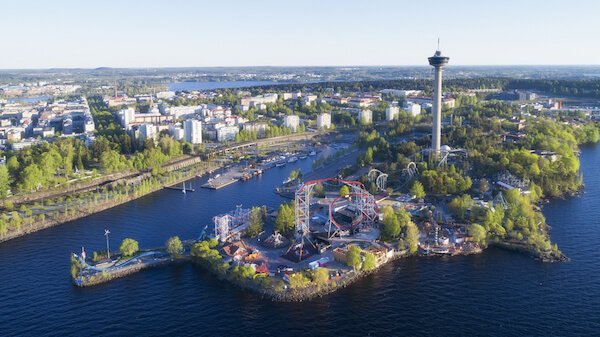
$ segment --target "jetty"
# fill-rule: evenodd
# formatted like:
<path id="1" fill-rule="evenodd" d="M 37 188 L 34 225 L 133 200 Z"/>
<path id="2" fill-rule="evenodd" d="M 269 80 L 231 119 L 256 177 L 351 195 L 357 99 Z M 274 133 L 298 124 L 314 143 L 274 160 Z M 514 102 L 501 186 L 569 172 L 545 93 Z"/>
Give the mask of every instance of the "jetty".
<path id="1" fill-rule="evenodd" d="M 234 167 L 228 171 L 209 179 L 206 183 L 202 185 L 202 188 L 212 189 L 215 190 L 223 188 L 232 184 L 239 181 L 247 181 L 254 177 L 259 176 L 263 171 L 262 169 L 256 168 Z"/>
<path id="2" fill-rule="evenodd" d="M 195 192 L 195 190 L 193 187 L 179 186 L 173 185 L 175 186 L 171 186 L 165 187 L 166 189 L 182 191 L 183 192 Z"/>

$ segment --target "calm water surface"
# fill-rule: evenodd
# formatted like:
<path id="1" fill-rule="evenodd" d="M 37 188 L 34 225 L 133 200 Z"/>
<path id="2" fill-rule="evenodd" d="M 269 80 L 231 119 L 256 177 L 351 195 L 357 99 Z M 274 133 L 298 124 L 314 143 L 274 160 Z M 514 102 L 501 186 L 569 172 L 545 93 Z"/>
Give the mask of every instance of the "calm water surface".
<path id="1" fill-rule="evenodd" d="M 600 251 L 596 245 L 600 240 L 600 176 L 596 173 L 600 164 L 600 146 L 582 149 L 582 170 L 587 188 L 581 196 L 563 200 L 556 200 L 545 206 L 544 212 L 552 228 L 552 238 L 572 260 L 568 263 L 544 264 L 522 254 L 495 249 L 476 256 L 445 258 L 411 258 L 388 265 L 382 271 L 330 296 L 303 303 L 274 303 L 237 289 L 194 266 L 184 265 L 149 270 L 93 288 L 79 289 L 71 285 L 69 274 L 69 253 L 85 245 L 88 252 L 104 247 L 103 229 L 110 228 L 113 249 L 125 236 L 137 239 L 142 247 L 160 246 L 171 236 L 194 238 L 214 214 L 234 208 L 236 204 L 276 206 L 283 200 L 272 192 L 272 188 L 283 180 L 292 168 L 301 167 L 306 173 L 311 166 L 308 160 L 270 170 L 261 177 L 246 183 L 238 183 L 218 191 L 201 190 L 185 195 L 177 191 L 165 190 L 98 214 L 5 243 L 0 244 L 0 336 L 51 335 L 70 336 L 107 335 L 122 336 L 139 335 L 212 336 L 289 335 L 326 335 L 331 336 L 456 335 L 531 336 L 600 335 Z M 193 182 L 199 188 L 201 179 Z"/>
<path id="2" fill-rule="evenodd" d="M 267 85 L 284 84 L 287 82 L 263 81 L 224 81 L 222 82 L 172 82 L 166 84 L 170 91 L 180 91 L 203 90 L 223 89 L 228 88 L 238 88 Z"/>

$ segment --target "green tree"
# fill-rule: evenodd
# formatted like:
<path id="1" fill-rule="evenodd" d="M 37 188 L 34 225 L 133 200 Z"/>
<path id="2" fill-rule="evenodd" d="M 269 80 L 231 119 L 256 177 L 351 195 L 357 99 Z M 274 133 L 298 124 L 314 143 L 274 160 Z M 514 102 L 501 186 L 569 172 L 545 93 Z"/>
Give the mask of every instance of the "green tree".
<path id="1" fill-rule="evenodd" d="M 302 176 L 301 169 L 297 169 L 299 170 L 294 170 L 290 171 L 290 172 L 289 176 L 290 180 L 294 180 Z"/>
<path id="2" fill-rule="evenodd" d="M 172 257 L 176 257 L 180 256 L 183 252 L 184 250 L 183 245 L 179 237 L 178 236 L 174 236 L 174 237 L 169 238 L 166 243 L 166 250 L 168 254 Z"/>
<path id="3" fill-rule="evenodd" d="M 320 183 L 319 183 L 314 186 L 312 191 L 313 191 L 315 197 L 322 198 L 325 196 L 324 186 Z"/>
<path id="4" fill-rule="evenodd" d="M 455 197 L 449 204 L 448 206 L 450 210 L 459 221 L 465 220 L 465 216 L 468 209 L 472 206 L 473 202 L 472 198 L 466 194 L 459 197 Z"/>
<path id="5" fill-rule="evenodd" d="M 0 236 L 4 236 L 8 231 L 8 225 L 5 219 L 3 217 L 1 218 L 0 219 Z"/>
<path id="6" fill-rule="evenodd" d="M 8 196 L 10 185 L 10 180 L 9 171 L 6 165 L 0 165 L 0 198 L 5 198 Z"/>
<path id="7" fill-rule="evenodd" d="M 376 260 L 375 255 L 369 252 L 366 252 L 365 255 L 362 267 L 365 271 L 369 271 L 374 269 L 376 266 Z"/>
<path id="8" fill-rule="evenodd" d="M 361 260 L 361 249 L 358 247 L 353 245 L 348 248 L 348 250 L 346 254 L 346 262 L 348 266 L 352 267 L 355 271 L 360 269 L 362 261 Z"/>
<path id="9" fill-rule="evenodd" d="M 22 223 L 22 219 L 18 212 L 17 211 L 13 211 L 11 214 L 10 225 L 13 230 L 20 230 L 21 228 Z"/>
<path id="10" fill-rule="evenodd" d="M 340 189 L 339 194 L 340 196 L 344 197 L 350 194 L 350 191 L 348 186 L 347 185 L 343 185 Z"/>
<path id="11" fill-rule="evenodd" d="M 396 238 L 400 235 L 401 231 L 401 225 L 399 220 L 391 206 L 385 206 L 382 211 L 383 213 L 383 227 L 381 232 L 381 236 L 382 240 L 390 241 Z"/>
<path id="12" fill-rule="evenodd" d="M 472 239 L 476 242 L 482 245 L 486 245 L 487 235 L 486 229 L 482 226 L 478 224 L 471 224 L 468 229 L 468 232 Z"/>
<path id="13" fill-rule="evenodd" d="M 288 277 L 289 284 L 291 289 L 295 289 L 302 288 L 306 287 L 310 282 L 310 279 L 302 272 L 295 272 L 297 273 L 290 274 Z"/>
<path id="14" fill-rule="evenodd" d="M 407 242 L 409 246 L 409 250 L 411 254 L 417 253 L 420 234 L 418 228 L 414 222 L 410 221 L 409 221 L 406 226 L 406 242 Z"/>
<path id="15" fill-rule="evenodd" d="M 329 278 L 329 274 L 327 269 L 325 268 L 318 268 L 312 272 L 312 279 L 315 284 L 319 287 L 323 286 L 324 285 L 328 282 Z"/>
<path id="16" fill-rule="evenodd" d="M 252 207 L 250 215 L 249 225 L 246 231 L 246 235 L 250 237 L 255 237 L 259 235 L 263 230 L 264 221 L 262 208 L 258 207 Z"/>
<path id="17" fill-rule="evenodd" d="M 122 242 L 119 248 L 120 254 L 124 257 L 130 257 L 132 256 L 139 251 L 139 246 L 138 242 L 130 238 L 125 238 Z"/>
<path id="18" fill-rule="evenodd" d="M 20 186 L 21 186 L 21 190 L 29 192 L 39 189 L 39 187 L 44 186 L 45 180 L 43 173 L 37 165 L 32 163 L 24 169 Z"/>
<path id="19" fill-rule="evenodd" d="M 424 198 L 426 195 L 424 188 L 421 182 L 417 181 L 415 181 L 412 185 L 410 190 L 410 194 L 414 196 L 416 197 L 414 198 L 420 199 Z"/>
<path id="20" fill-rule="evenodd" d="M 487 179 L 484 178 L 479 181 L 478 192 L 482 195 L 489 191 L 489 183 Z"/>
<path id="21" fill-rule="evenodd" d="M 277 216 L 275 222 L 275 230 L 283 234 L 287 234 L 288 235 L 292 233 L 295 227 L 295 213 L 294 206 L 285 203 L 280 205 Z"/>

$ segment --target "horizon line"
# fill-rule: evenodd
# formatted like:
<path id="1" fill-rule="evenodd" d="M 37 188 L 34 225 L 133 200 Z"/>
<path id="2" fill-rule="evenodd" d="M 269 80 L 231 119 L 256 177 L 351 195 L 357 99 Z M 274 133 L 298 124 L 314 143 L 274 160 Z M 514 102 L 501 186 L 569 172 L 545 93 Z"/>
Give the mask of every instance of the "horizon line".
<path id="1" fill-rule="evenodd" d="M 82 70 L 137 69 L 175 69 L 226 68 L 363 68 L 386 67 L 398 68 L 405 67 L 420 67 L 427 68 L 431 66 L 427 64 L 415 64 L 395 65 L 390 64 L 386 65 L 240 65 L 214 66 L 108 66 L 86 67 L 42 67 L 20 68 L 0 68 L 0 71 L 36 70 L 40 71 L 45 70 Z M 600 64 L 451 64 L 445 68 L 460 67 L 537 67 L 541 66 L 550 67 L 600 67 Z"/>

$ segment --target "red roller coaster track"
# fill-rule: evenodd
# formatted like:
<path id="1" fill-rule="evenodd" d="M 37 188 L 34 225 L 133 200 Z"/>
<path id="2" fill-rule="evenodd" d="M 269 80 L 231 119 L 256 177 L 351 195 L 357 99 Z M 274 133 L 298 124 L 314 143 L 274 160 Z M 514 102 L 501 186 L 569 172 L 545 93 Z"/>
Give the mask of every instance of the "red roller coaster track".
<path id="1" fill-rule="evenodd" d="M 306 235 L 308 232 L 310 217 L 310 193 L 315 185 L 325 182 L 335 182 L 350 186 L 350 191 L 349 195 L 355 198 L 355 203 L 360 214 L 361 222 L 368 224 L 372 224 L 375 220 L 378 210 L 374 196 L 369 193 L 361 182 L 357 181 L 352 181 L 335 178 L 327 178 L 307 181 L 300 187 L 296 193 L 295 201 L 296 207 L 296 234 Z M 350 228 L 340 224 L 334 219 L 332 209 L 333 204 L 344 197 L 338 197 L 331 202 L 329 206 L 329 219 L 337 228 L 344 229 Z"/>

